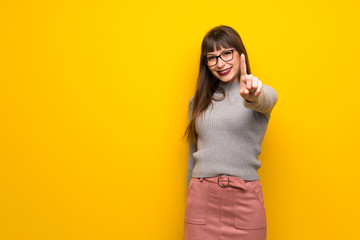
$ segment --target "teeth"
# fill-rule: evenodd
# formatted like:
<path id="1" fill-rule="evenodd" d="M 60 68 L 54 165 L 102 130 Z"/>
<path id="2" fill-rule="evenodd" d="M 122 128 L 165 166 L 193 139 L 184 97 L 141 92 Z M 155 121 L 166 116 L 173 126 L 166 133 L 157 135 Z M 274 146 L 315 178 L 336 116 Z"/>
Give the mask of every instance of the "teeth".
<path id="1" fill-rule="evenodd" d="M 227 70 L 220 71 L 220 73 L 224 73 L 228 71 L 230 69 L 225 69 Z"/>
<path id="2" fill-rule="evenodd" d="M 224 73 L 228 71 L 229 71 L 229 69 L 225 69 L 225 70 L 218 72 L 220 73 Z"/>

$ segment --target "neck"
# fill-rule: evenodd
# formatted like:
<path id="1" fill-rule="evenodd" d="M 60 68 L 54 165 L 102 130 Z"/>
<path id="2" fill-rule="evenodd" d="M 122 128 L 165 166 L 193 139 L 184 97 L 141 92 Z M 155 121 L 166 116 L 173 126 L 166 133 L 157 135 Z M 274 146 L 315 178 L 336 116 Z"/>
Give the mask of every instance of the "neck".
<path id="1" fill-rule="evenodd" d="M 224 81 L 219 80 L 219 85 L 224 86 L 229 86 L 231 83 L 231 81 L 227 82 L 222 82 Z M 233 85 L 239 83 L 239 81 L 238 80 L 234 80 L 232 83 Z"/>
<path id="2" fill-rule="evenodd" d="M 220 80 L 218 81 L 222 84 L 230 84 L 232 80 L 228 81 L 229 82 L 224 82 Z M 233 82 L 233 83 L 238 82 L 239 82 L 239 78 L 236 78 Z"/>

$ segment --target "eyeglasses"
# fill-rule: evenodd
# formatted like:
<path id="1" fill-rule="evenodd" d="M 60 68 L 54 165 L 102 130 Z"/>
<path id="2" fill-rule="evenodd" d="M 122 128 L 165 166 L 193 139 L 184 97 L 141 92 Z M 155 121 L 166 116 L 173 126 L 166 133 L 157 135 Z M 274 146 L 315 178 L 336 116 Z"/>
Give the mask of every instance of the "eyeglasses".
<path id="1" fill-rule="evenodd" d="M 205 55 L 205 60 L 206 64 L 210 67 L 215 66 L 217 64 L 219 56 L 224 62 L 225 62 L 231 61 L 233 58 L 233 51 L 237 49 L 236 48 L 234 49 L 228 50 L 224 52 L 217 56 L 212 56 L 206 57 Z"/>

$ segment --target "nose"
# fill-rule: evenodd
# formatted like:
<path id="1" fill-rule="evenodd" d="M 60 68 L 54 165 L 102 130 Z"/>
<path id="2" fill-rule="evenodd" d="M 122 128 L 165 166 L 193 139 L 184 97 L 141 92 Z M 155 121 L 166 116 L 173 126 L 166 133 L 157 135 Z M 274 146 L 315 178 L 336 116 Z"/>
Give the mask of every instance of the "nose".
<path id="1" fill-rule="evenodd" d="M 218 59 L 217 66 L 220 70 L 226 63 L 219 57 Z"/>

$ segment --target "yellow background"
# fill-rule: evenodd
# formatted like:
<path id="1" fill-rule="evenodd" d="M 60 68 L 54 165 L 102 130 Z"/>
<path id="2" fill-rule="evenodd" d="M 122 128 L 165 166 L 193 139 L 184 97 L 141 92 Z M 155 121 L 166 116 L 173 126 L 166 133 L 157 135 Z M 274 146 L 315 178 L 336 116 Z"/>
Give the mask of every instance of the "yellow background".
<path id="1" fill-rule="evenodd" d="M 210 28 L 221 24 L 230 25 L 239 32 L 247 49 L 253 75 L 277 90 L 279 98 L 272 114 L 260 156 L 262 163 L 259 173 L 263 187 L 268 227 L 268 240 L 325 239 L 360 239 L 359 154 L 359 41 L 359 2 L 354 0 L 332 1 L 299 0 L 295 1 L 127 1 L 1 1 L 0 8 L 0 240 L 22 239 L 28 240 L 57 239 L 117 239 L 182 240 L 185 209 L 187 157 L 188 145 L 182 137 L 187 123 L 188 100 L 194 94 L 202 38 Z"/>

